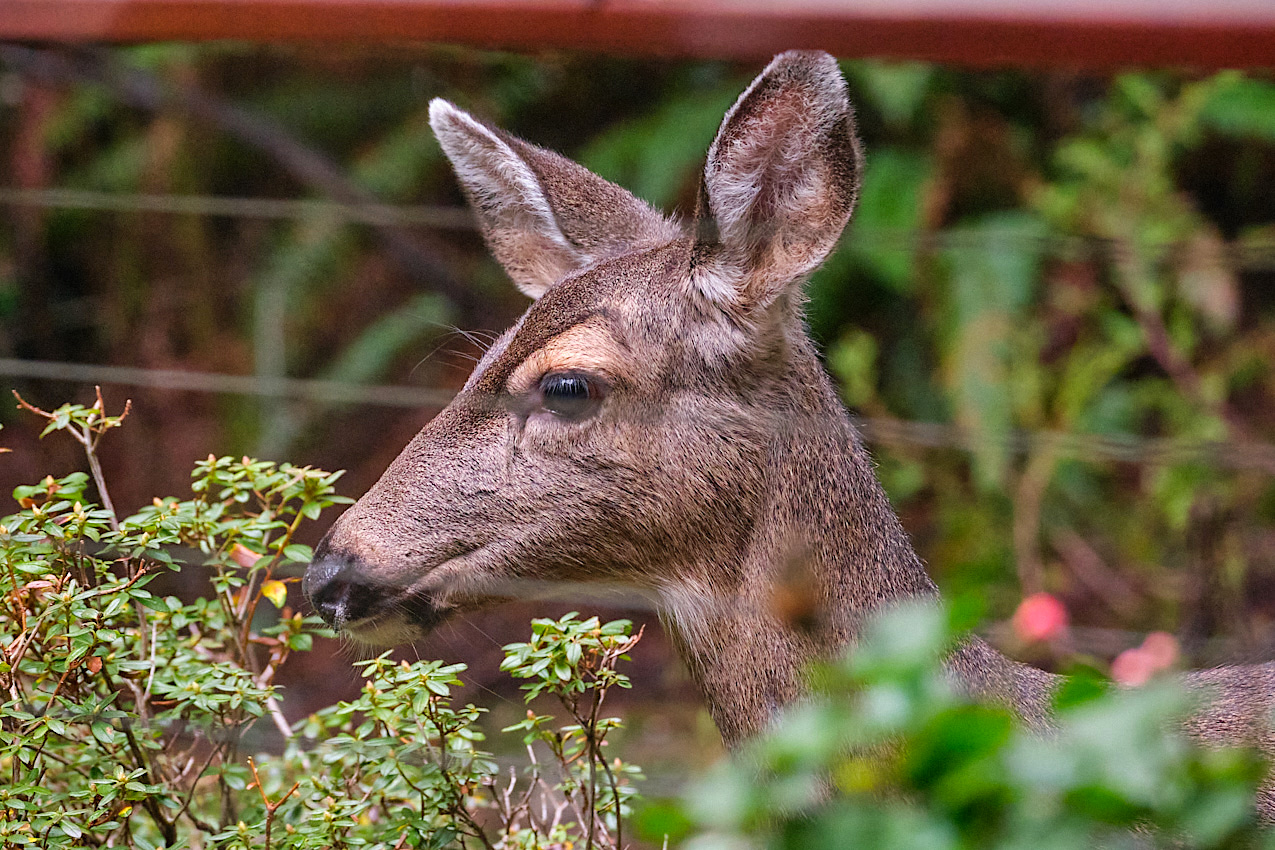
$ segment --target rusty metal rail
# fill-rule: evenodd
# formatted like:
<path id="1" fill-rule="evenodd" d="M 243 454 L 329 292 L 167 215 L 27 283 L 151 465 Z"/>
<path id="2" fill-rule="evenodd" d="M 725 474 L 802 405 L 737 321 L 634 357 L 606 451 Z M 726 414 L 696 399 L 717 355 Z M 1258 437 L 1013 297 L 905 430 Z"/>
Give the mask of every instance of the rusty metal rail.
<path id="1" fill-rule="evenodd" d="M 1128 66 L 1275 67 L 1275 0 L 795 0 L 779 3 L 762 0 L 0 0 L 0 40 L 119 43 L 162 40 L 324 41 L 349 43 L 438 42 L 520 50 L 569 49 L 629 55 L 759 60 L 787 48 L 822 48 L 841 56 L 916 59 L 981 67 L 1012 66 L 1103 70 Z"/>

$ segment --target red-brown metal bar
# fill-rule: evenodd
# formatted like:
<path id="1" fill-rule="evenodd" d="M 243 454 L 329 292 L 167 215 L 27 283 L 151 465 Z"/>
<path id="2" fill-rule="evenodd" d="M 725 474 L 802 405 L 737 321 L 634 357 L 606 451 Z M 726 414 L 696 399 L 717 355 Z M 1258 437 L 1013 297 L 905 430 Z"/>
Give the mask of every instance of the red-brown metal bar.
<path id="1" fill-rule="evenodd" d="M 1275 67 L 1275 0 L 883 0 L 801 0 L 780 4 L 758 0 L 0 0 L 0 40 L 113 43 L 167 40 L 321 41 L 354 43 L 439 42 L 508 49 L 573 49 L 620 54 L 760 60 L 787 48 L 821 48 L 843 57 L 868 56 L 956 63 L 966 65 L 1106 69 L 1130 66 Z"/>

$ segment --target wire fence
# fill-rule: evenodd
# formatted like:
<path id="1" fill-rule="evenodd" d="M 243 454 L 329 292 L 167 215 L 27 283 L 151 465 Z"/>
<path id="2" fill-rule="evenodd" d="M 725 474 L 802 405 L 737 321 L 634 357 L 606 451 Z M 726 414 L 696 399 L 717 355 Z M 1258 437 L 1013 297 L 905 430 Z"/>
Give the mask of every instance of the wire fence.
<path id="1" fill-rule="evenodd" d="M 1259 442 L 1195 440 L 1037 430 L 1017 430 L 1005 433 L 972 430 L 951 424 L 867 416 L 853 418 L 865 440 L 879 445 L 974 452 L 991 446 L 1018 455 L 1048 451 L 1061 458 L 1143 465 L 1199 463 L 1218 468 L 1275 472 L 1275 445 Z M 145 368 L 0 358 L 0 376 L 15 378 L 284 399 L 321 404 L 406 408 L 442 409 L 455 397 L 450 391 L 431 388 L 389 385 L 362 385 L 330 381 Z"/>
<path id="2" fill-rule="evenodd" d="M 375 227 L 418 227 L 448 231 L 474 231 L 479 226 L 468 208 L 448 206 L 342 202 L 322 199 L 284 199 L 198 195 L 111 192 L 60 188 L 30 189 L 0 187 L 0 205 L 41 209 L 64 209 L 122 213 L 151 213 L 265 220 L 299 220 L 326 218 Z M 860 243 L 886 250 L 986 250 L 987 233 L 960 230 L 922 231 L 903 228 L 865 228 L 852 226 L 845 237 L 852 243 Z M 1056 257 L 1092 257 L 1129 248 L 1112 240 L 1056 234 L 1033 236 L 1010 232 L 996 234 L 997 243 L 1033 248 Z M 1258 235 L 1228 244 L 1217 259 L 1228 269 L 1239 271 L 1275 271 L 1275 235 Z M 1169 242 L 1140 244 L 1138 248 L 1170 252 L 1181 246 Z"/>
<path id="3" fill-rule="evenodd" d="M 328 217 L 377 226 L 420 226 L 444 230 L 475 230 L 477 225 L 471 212 L 466 208 L 444 206 L 377 204 L 350 204 L 318 199 L 281 199 L 196 195 L 122 193 L 57 188 L 42 189 L 0 188 L 0 205 L 47 209 L 67 209 L 127 213 L 154 213 L 249 219 L 288 220 Z"/>
<path id="4" fill-rule="evenodd" d="M 855 418 L 864 439 L 876 445 L 975 452 L 991 448 L 1019 455 L 1048 451 L 1059 457 L 1098 463 L 1157 465 L 1200 463 L 1218 468 L 1275 473 L 1275 445 L 1251 440 L 1218 441 L 1020 429 L 1002 433 L 967 429 L 954 424 L 868 416 Z M 361 203 L 321 200 L 108 192 L 60 188 L 24 189 L 0 187 L 0 206 L 94 211 L 117 214 L 146 213 L 268 220 L 303 220 L 321 218 L 374 227 L 418 227 L 449 231 L 474 231 L 478 226 L 469 209 L 449 206 Z M 209 372 L 6 358 L 0 358 L 0 376 L 12 379 L 41 380 L 289 400 L 311 404 L 440 409 L 450 403 L 453 393 L 437 388 L 390 385 L 373 385 L 288 377 L 278 374 L 235 375 Z M 930 232 L 900 229 L 851 229 L 847 238 L 883 250 L 987 250 L 987 235 L 954 230 Z M 1110 241 L 1051 234 L 1039 237 L 1008 233 L 997 235 L 998 244 L 1013 240 L 1054 256 L 1096 256 L 1126 248 Z M 1235 271 L 1275 271 L 1275 236 L 1231 243 L 1217 260 Z M 1170 253 L 1176 246 L 1165 243 L 1159 249 Z"/>
<path id="5" fill-rule="evenodd" d="M 0 358 L 0 374 L 6 377 L 91 384 L 298 400 L 320 403 L 412 408 L 443 408 L 454 396 L 448 391 L 421 387 L 364 385 L 332 381 L 265 376 L 239 375 L 191 371 Z"/>

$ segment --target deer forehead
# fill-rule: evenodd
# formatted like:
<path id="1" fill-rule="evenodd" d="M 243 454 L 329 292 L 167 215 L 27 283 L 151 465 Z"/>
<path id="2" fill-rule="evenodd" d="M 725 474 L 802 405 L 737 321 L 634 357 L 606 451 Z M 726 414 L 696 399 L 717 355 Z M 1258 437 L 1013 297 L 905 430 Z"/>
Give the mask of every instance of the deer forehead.
<path id="1" fill-rule="evenodd" d="M 478 366 L 466 387 L 483 394 L 518 393 L 529 390 L 546 372 L 577 370 L 601 372 L 604 376 L 640 384 L 642 375 L 653 376 L 652 365 L 641 358 L 656 354 L 689 322 L 704 321 L 691 306 L 692 301 L 686 286 L 690 260 L 690 242 L 677 243 L 611 257 L 557 283 L 535 302 L 514 328 L 497 342 Z"/>
<path id="2" fill-rule="evenodd" d="M 633 378 L 628 367 L 628 347 L 619 340 L 606 320 L 599 316 L 575 326 L 556 336 L 534 351 L 513 371 L 507 382 L 507 390 L 514 395 L 529 392 L 546 373 L 567 371 L 582 371 L 598 373 L 613 380 Z"/>
<path id="3" fill-rule="evenodd" d="M 617 341 L 620 336 L 627 338 L 635 334 L 634 321 L 642 311 L 652 309 L 650 302 L 659 302 L 664 325 L 672 325 L 680 308 L 668 299 L 667 292 L 675 280 L 684 280 L 690 254 L 689 245 L 675 244 L 610 258 L 557 283 L 532 305 L 512 331 L 492 348 L 476 370 L 466 388 L 493 395 L 512 390 L 512 375 L 526 362 L 553 347 L 564 354 L 572 350 L 587 352 L 588 345 L 571 345 L 567 334 L 579 327 L 588 327 L 593 334 L 592 344 L 603 343 L 594 355 L 613 361 L 626 347 Z M 609 343 L 601 337 L 609 334 Z"/>

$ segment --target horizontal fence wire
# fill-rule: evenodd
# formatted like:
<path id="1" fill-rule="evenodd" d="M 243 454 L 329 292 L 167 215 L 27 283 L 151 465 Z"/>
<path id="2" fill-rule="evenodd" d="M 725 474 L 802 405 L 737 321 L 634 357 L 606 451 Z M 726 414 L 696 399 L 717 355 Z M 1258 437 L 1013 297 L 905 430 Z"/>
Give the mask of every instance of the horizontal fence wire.
<path id="1" fill-rule="evenodd" d="M 0 206 L 130 213 L 151 213 L 265 220 L 297 220 L 328 218 L 377 227 L 415 226 L 441 230 L 476 231 L 478 224 L 468 208 L 438 205 L 349 204 L 319 199 L 281 199 L 198 195 L 123 193 L 61 188 L 27 189 L 0 187 Z M 986 250 L 990 241 L 997 246 L 1024 245 L 1059 256 L 1080 258 L 1105 255 L 1123 250 L 1127 247 L 1113 240 L 1060 234 L 1026 235 L 1009 232 L 953 230 L 929 231 L 901 228 L 869 228 L 852 226 L 846 233 L 850 244 L 868 244 L 875 248 L 902 251 L 923 248 L 946 250 Z M 1275 237 L 1258 236 L 1226 244 L 1217 259 L 1228 268 L 1239 271 L 1275 271 Z M 1177 244 L 1139 244 L 1139 249 L 1171 252 Z"/>
<path id="2" fill-rule="evenodd" d="M 1216 441 L 1037 430 L 1021 430 L 999 433 L 962 428 L 958 425 L 869 416 L 853 418 L 866 440 L 876 445 L 975 452 L 991 446 L 1017 455 L 1049 451 L 1059 458 L 1144 465 L 1204 464 L 1218 468 L 1275 472 L 1275 445 L 1258 442 Z M 0 358 L 0 376 L 13 379 L 42 380 L 284 399 L 313 403 L 401 408 L 442 409 L 455 397 L 450 391 L 430 388 L 388 385 L 362 385 L 330 381 L 58 362 Z"/>
<path id="3" fill-rule="evenodd" d="M 1047 451 L 1060 458 L 1069 458 L 1095 462 L 1115 462 L 1145 465 L 1169 465 L 1196 463 L 1222 468 L 1275 472 L 1275 445 L 1258 442 L 1217 441 L 1146 437 L 1135 435 L 1108 435 L 1073 432 L 1036 430 L 1018 430 L 1002 433 L 982 432 L 944 423 L 933 423 L 865 416 L 856 420 L 867 441 L 883 445 L 953 449 L 975 452 L 984 447 L 993 446 L 1017 454 L 1035 454 Z"/>
<path id="4" fill-rule="evenodd" d="M 148 368 L 0 358 L 0 376 L 15 378 L 103 385 L 129 386 L 153 389 L 289 399 L 321 403 L 411 408 L 443 408 L 452 400 L 454 394 L 445 390 L 407 386 L 363 385 L 322 380 L 229 374 Z"/>
<path id="5" fill-rule="evenodd" d="M 17 189 L 0 187 L 0 205 L 46 209 L 66 209 L 126 213 L 136 212 L 246 219 L 295 220 L 324 217 L 377 226 L 421 226 L 445 230 L 476 230 L 477 224 L 468 208 L 444 206 L 380 204 L 347 204 L 323 199 L 283 199 L 196 195 L 121 193 L 57 188 L 47 189 Z"/>
<path id="6" fill-rule="evenodd" d="M 1148 465 L 1202 463 L 1221 468 L 1275 472 L 1275 446 L 1257 442 L 1213 441 L 1025 430 L 997 433 L 969 430 L 953 424 L 868 417 L 855 420 L 867 440 L 877 445 L 970 451 L 993 447 L 1019 455 L 1049 450 L 1060 458 Z M 478 225 L 468 208 L 435 205 L 350 204 L 318 199 L 289 199 L 167 194 L 123 193 L 60 188 L 22 189 L 0 186 L 0 206 L 129 213 L 133 212 L 272 220 L 301 220 L 322 217 L 371 226 L 417 226 L 445 230 L 473 231 Z M 287 399 L 324 404 L 439 409 L 449 404 L 453 393 L 435 388 L 356 384 L 321 380 L 0 358 L 0 377 Z M 1064 256 L 1099 256 L 1125 247 L 1106 240 L 1053 234 L 1034 236 L 954 230 L 923 232 L 910 229 L 851 229 L 850 240 L 886 250 L 914 250 L 921 247 L 955 250 L 986 250 L 990 241 L 1001 247 L 1010 241 Z M 1228 244 L 1218 260 L 1238 270 L 1275 270 L 1275 237 Z"/>

